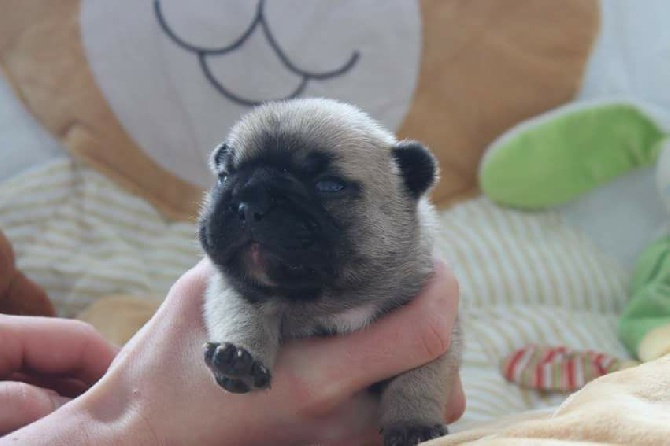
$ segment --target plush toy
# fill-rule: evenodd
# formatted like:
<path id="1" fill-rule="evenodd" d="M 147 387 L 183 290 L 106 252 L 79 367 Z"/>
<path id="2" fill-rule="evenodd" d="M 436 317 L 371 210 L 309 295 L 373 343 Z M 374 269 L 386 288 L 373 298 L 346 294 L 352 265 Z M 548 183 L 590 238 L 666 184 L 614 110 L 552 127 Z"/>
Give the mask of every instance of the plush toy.
<path id="1" fill-rule="evenodd" d="M 599 1 L 587 0 L 529 2 L 522 0 L 465 2 L 454 0 L 335 2 L 302 7 L 301 14 L 284 13 L 290 9 L 264 1 L 200 2 L 192 3 L 173 0 L 99 2 L 82 0 L 0 0 L 0 68 L 29 111 L 74 155 L 152 203 L 168 217 L 184 221 L 196 217 L 203 190 L 209 188 L 206 157 L 232 123 L 255 102 L 293 96 L 325 96 L 354 102 L 404 136 L 428 143 L 440 159 L 442 179 L 435 189 L 435 201 L 442 206 L 477 194 L 476 170 L 481 153 L 496 136 L 518 121 L 572 100 L 579 87 L 600 22 Z M 276 43 L 273 49 L 257 25 L 244 39 L 245 29 L 256 17 L 268 18 Z M 198 53 L 203 47 L 224 49 Z M 117 24 L 125 24 L 121 34 Z"/>
<path id="2" fill-rule="evenodd" d="M 640 167 L 656 165 L 656 184 L 662 201 L 670 208 L 670 142 L 668 135 L 670 120 L 664 112 L 648 104 L 637 104 L 630 101 L 608 100 L 570 104 L 524 123 L 512 129 L 496 141 L 482 160 L 480 168 L 480 181 L 483 192 L 492 200 L 501 205 L 530 210 L 547 209 L 566 204 L 630 171 Z M 660 234 L 639 256 L 635 265 L 630 288 L 630 299 L 621 316 L 618 331 L 619 337 L 632 354 L 645 363 L 670 352 L 670 235 L 666 232 Z M 654 191 L 649 191 L 649 200 L 658 200 Z"/>
<path id="3" fill-rule="evenodd" d="M 620 336 L 629 349 L 635 353 L 643 361 L 649 361 L 670 353 L 670 234 L 666 234 L 660 238 L 646 249 L 640 257 L 633 275 L 631 287 L 632 298 L 625 310 L 620 322 L 619 329 Z M 658 191 L 670 211 L 670 144 L 666 143 L 660 155 L 657 165 L 656 175 Z"/>
<path id="4" fill-rule="evenodd" d="M 0 314 L 25 315 L 53 316 L 55 312 L 53 307 L 46 293 L 37 285 L 29 279 L 20 271 L 15 267 L 15 258 L 13 249 L 10 243 L 0 230 Z"/>
<path id="5" fill-rule="evenodd" d="M 664 140 L 664 132 L 650 115 L 650 111 L 627 101 L 600 101 L 575 103 L 564 106 L 525 122 L 507 132 L 492 144 L 481 161 L 479 175 L 482 192 L 496 203 L 528 210 L 545 209 L 568 203 L 580 196 L 636 168 L 652 165 L 656 162 Z"/>
<path id="6" fill-rule="evenodd" d="M 178 0 L 121 0 L 107 3 L 88 0 L 0 0 L 0 70 L 28 111 L 76 158 L 152 204 L 169 221 L 189 221 L 196 218 L 203 191 L 214 178 L 207 172 L 207 156 L 231 124 L 256 101 L 293 96 L 324 96 L 354 102 L 395 130 L 401 138 L 419 139 L 430 146 L 440 160 L 441 179 L 432 198 L 442 208 L 478 194 L 476 171 L 482 151 L 500 133 L 521 120 L 570 101 L 578 93 L 602 17 L 597 0 L 574 0 L 531 2 L 523 0 L 463 2 L 456 0 L 385 0 L 305 5 L 297 16 L 279 2 L 237 0 L 225 2 L 182 2 Z M 113 292 L 135 297 L 105 299 L 79 316 L 93 324 L 115 342 L 122 342 L 151 315 L 140 301 L 145 298 L 134 290 L 118 289 Z M 267 34 L 275 36 L 274 46 L 267 42 Z"/>
<path id="7" fill-rule="evenodd" d="M 604 353 L 588 350 L 581 351 L 562 346 L 544 346 L 532 344 L 512 352 L 501 363 L 501 371 L 506 380 L 517 384 L 522 387 L 541 391 L 550 392 L 570 393 L 580 389 L 592 380 L 609 373 L 625 369 L 638 364 L 634 361 L 623 360 Z"/>

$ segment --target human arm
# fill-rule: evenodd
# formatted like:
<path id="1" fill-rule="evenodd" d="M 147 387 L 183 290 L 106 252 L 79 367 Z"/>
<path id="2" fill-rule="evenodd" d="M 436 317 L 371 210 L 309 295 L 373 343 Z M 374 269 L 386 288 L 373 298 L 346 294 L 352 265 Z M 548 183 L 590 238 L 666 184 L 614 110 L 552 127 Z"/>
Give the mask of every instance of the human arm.
<path id="1" fill-rule="evenodd" d="M 282 348 L 277 359 L 271 391 L 237 395 L 223 392 L 212 379 L 202 359 L 202 346 L 207 337 L 202 320 L 202 297 L 211 266 L 204 260 L 177 282 L 156 314 L 124 348 L 117 356 L 106 375 L 85 394 L 48 416 L 0 440 L 0 444 L 34 444 L 65 445 L 92 442 L 98 445 L 115 444 L 301 444 L 318 442 L 322 444 L 361 444 L 366 440 L 376 441 L 379 437 L 377 430 L 378 402 L 364 390 L 373 383 L 431 361 L 447 350 L 458 304 L 458 289 L 453 275 L 441 264 L 437 265 L 435 276 L 417 299 L 405 307 L 381 319 L 363 331 L 330 338 L 294 341 Z M 461 416 L 465 403 L 461 386 L 458 382 L 445 412 L 446 420 L 453 421 Z"/>

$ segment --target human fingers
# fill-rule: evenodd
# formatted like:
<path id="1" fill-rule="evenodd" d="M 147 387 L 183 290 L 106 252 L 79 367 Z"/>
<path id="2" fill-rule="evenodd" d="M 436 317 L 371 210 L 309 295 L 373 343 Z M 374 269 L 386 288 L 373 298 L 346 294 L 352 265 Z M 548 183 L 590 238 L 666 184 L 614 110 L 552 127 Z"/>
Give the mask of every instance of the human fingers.
<path id="1" fill-rule="evenodd" d="M 4 381 L 0 383 L 0 436 L 13 431 L 31 423 L 49 414 L 69 400 L 57 394 L 56 392 L 21 382 Z"/>
<path id="2" fill-rule="evenodd" d="M 310 339 L 289 344 L 280 354 L 279 361 L 290 365 L 291 370 L 301 381 L 305 394 L 314 400 L 337 404 L 354 393 L 371 384 L 427 363 L 437 358 L 448 349 L 458 309 L 458 285 L 453 275 L 442 262 L 437 262 L 433 276 L 419 296 L 409 304 L 374 323 L 365 330 L 325 339 Z"/>
<path id="3" fill-rule="evenodd" d="M 348 433 L 353 435 L 332 443 L 325 442 L 330 446 L 336 446 L 354 444 L 361 444 L 367 446 L 372 446 L 382 444 L 382 437 L 376 422 L 378 419 L 378 413 L 372 408 L 366 411 L 357 411 L 351 410 L 351 405 L 346 404 L 345 407 L 349 415 L 340 420 L 342 425 L 348 427 Z M 451 393 L 445 411 L 445 422 L 450 424 L 460 419 L 465 409 L 465 398 L 460 378 L 457 374 L 455 382 L 451 388 Z M 372 418 L 368 415 L 374 415 Z"/>
<path id="4" fill-rule="evenodd" d="M 445 409 L 445 421 L 448 423 L 453 423 L 459 420 L 463 414 L 466 408 L 466 399 L 459 373 L 457 375 L 455 381 L 451 388 L 451 393 L 447 401 L 447 405 Z"/>
<path id="5" fill-rule="evenodd" d="M 11 375 L 7 380 L 11 381 L 27 383 L 41 388 L 53 390 L 61 396 L 73 398 L 80 395 L 92 386 L 76 378 L 72 378 L 66 374 L 62 375 L 56 374 L 40 374 L 19 372 Z"/>
<path id="6" fill-rule="evenodd" d="M 369 392 L 363 391 L 349 399 L 339 406 L 319 416 L 319 414 L 309 414 L 308 418 L 301 418 L 300 426 L 302 439 L 301 443 L 308 444 L 315 444 L 331 446 L 358 445 L 367 445 L 370 440 L 379 438 L 379 404 L 378 397 Z"/>
<path id="7" fill-rule="evenodd" d="M 80 380 L 89 385 L 94 383 L 105 373 L 117 350 L 109 343 L 91 326 L 80 321 L 56 318 L 0 315 L 0 337 L 3 341 L 0 351 L 0 380 L 16 373 L 66 376 Z"/>

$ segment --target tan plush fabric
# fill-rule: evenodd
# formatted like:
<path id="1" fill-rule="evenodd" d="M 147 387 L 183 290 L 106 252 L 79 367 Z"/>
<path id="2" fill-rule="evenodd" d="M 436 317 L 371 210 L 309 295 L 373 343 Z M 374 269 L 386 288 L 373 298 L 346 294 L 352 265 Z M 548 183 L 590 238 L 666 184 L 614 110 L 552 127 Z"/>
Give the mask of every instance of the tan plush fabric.
<path id="1" fill-rule="evenodd" d="M 656 358 L 670 354 L 670 324 L 666 324 L 652 330 L 643 338 L 638 347 L 638 356 L 642 362 L 647 362 Z"/>
<path id="2" fill-rule="evenodd" d="M 462 444 L 492 445 L 500 446 L 526 444 L 546 444 L 566 446 L 588 442 L 593 444 L 660 445 L 670 444 L 670 355 L 642 365 L 604 376 L 592 382 L 569 398 L 552 414 L 529 414 L 526 419 L 513 418 L 488 426 L 445 437 L 424 444 L 434 446 L 444 446 Z"/>
<path id="3" fill-rule="evenodd" d="M 599 8 L 596 0 L 537 1 L 521 0 L 474 0 L 462 1 L 422 0 L 424 39 L 420 76 L 414 101 L 399 132 L 400 136 L 422 140 L 435 151 L 440 161 L 442 176 L 434 195 L 436 202 L 442 206 L 477 193 L 477 166 L 484 150 L 495 138 L 518 122 L 569 101 L 579 89 L 588 56 L 599 26 Z"/>
<path id="4" fill-rule="evenodd" d="M 430 145 L 440 159 L 442 176 L 434 196 L 439 205 L 443 206 L 476 193 L 476 166 L 486 145 L 515 123 L 570 100 L 579 88 L 589 51 L 598 29 L 599 13 L 597 0 L 530 0 L 421 0 L 423 44 L 418 83 L 413 102 L 399 132 L 400 136 L 422 140 Z M 196 215 L 202 192 L 198 188 L 162 168 L 142 151 L 121 126 L 101 92 L 87 63 L 80 33 L 79 15 L 81 0 L 0 0 L 0 67 L 32 114 L 62 141 L 69 151 L 131 191 L 144 197 L 167 216 L 176 219 L 190 219 Z"/>
<path id="5" fill-rule="evenodd" d="M 90 323 L 110 342 L 115 345 L 121 347 L 151 318 L 160 305 L 160 300 L 152 298 L 139 298 L 134 296 L 114 295 L 99 299 L 75 317 L 78 319 Z"/>
<path id="6" fill-rule="evenodd" d="M 170 218 L 187 219 L 196 217 L 202 191 L 166 171 L 142 152 L 121 127 L 96 84 L 87 62 L 81 40 L 79 28 L 80 0 L 43 1 L 39 0 L 0 0 L 0 67 L 30 112 L 67 147 L 70 152 L 112 178 L 131 191 L 140 194 Z"/>

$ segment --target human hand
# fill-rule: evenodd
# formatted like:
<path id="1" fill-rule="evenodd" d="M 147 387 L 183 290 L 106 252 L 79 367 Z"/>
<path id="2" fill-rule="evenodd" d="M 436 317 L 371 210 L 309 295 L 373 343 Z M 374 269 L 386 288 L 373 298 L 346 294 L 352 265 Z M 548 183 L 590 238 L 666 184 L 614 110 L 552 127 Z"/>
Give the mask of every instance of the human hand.
<path id="1" fill-rule="evenodd" d="M 442 264 L 437 264 L 435 277 L 414 302 L 374 323 L 364 331 L 322 339 L 310 339 L 290 342 L 281 349 L 275 366 L 272 390 L 239 395 L 226 393 L 217 386 L 203 360 L 202 347 L 206 339 L 202 316 L 202 298 L 212 266 L 204 260 L 177 282 L 156 314 L 118 354 L 107 374 L 90 391 L 45 419 L 13 434 L 11 438 L 34 444 L 70 444 L 95 438 L 95 444 L 117 444 L 121 438 L 132 444 L 361 444 L 378 441 L 378 401 L 366 391 L 371 384 L 427 363 L 446 351 L 457 311 L 458 293 L 456 281 Z M 456 382 L 445 411 L 445 419 L 450 422 L 461 417 L 465 404 L 461 384 Z M 45 431 L 52 435 L 48 442 L 42 443 Z"/>
<path id="2" fill-rule="evenodd" d="M 78 396 L 93 385 L 106 371 L 116 353 L 116 349 L 89 325 L 79 321 L 55 318 L 0 315 L 0 436 L 30 423 L 50 413 L 73 397 Z"/>

